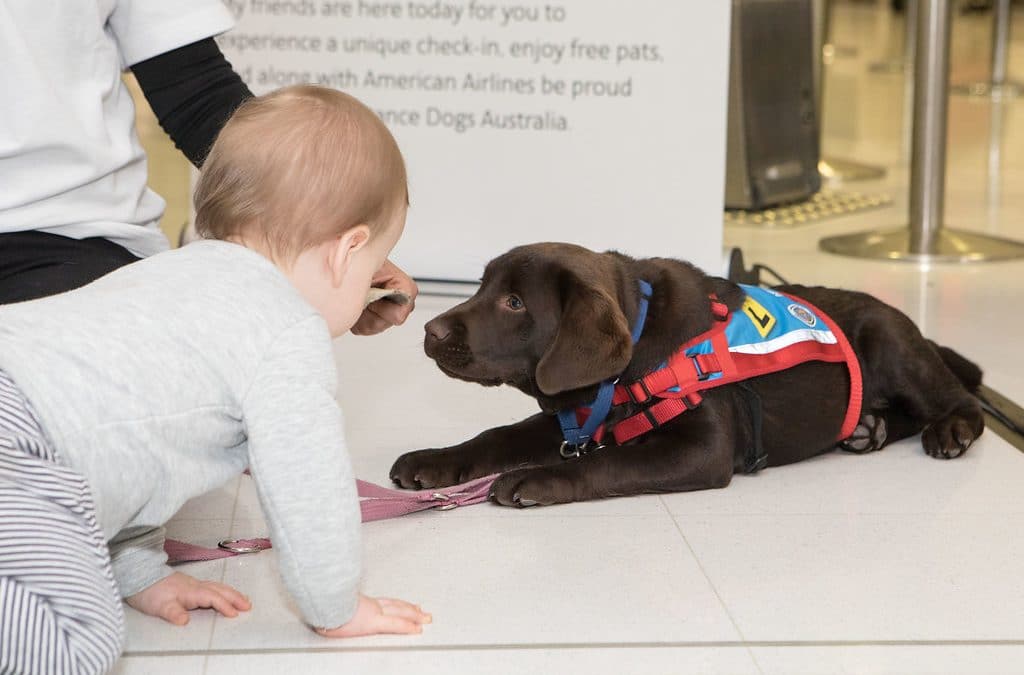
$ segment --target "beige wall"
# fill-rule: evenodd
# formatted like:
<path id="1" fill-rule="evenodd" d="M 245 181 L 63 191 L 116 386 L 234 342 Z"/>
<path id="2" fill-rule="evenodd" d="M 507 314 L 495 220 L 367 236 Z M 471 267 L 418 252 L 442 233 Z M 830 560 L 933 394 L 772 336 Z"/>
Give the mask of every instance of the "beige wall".
<path id="1" fill-rule="evenodd" d="M 139 136 L 148 159 L 149 186 L 167 201 L 166 211 L 160 225 L 173 246 L 177 245 L 179 234 L 189 219 L 189 162 L 176 148 L 160 126 L 132 75 L 127 73 L 124 78 L 136 104 L 136 123 Z"/>

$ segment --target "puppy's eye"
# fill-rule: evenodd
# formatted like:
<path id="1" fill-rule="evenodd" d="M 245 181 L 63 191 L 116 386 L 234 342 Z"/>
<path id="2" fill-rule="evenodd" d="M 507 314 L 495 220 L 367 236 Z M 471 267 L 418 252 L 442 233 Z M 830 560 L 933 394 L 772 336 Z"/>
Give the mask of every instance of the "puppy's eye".
<path id="1" fill-rule="evenodd" d="M 518 311 L 526 308 L 523 302 L 518 296 L 514 295 L 509 295 L 506 301 L 506 304 L 508 308 L 514 311 Z"/>

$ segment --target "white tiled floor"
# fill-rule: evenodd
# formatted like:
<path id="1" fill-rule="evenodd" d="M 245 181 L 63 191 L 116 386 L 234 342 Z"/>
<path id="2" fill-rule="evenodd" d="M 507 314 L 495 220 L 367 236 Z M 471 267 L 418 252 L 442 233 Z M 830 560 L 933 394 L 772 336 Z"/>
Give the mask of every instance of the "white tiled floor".
<path id="1" fill-rule="evenodd" d="M 1024 671 L 1024 542 L 1019 535 L 1024 525 L 1024 455 L 990 432 L 963 459 L 940 463 L 925 456 L 916 441 L 906 441 L 870 456 L 829 455 L 802 464 L 738 478 L 725 490 L 615 500 L 520 511 L 485 505 L 442 513 L 426 513 L 365 525 L 365 591 L 413 599 L 435 614 L 422 636 L 333 641 L 319 638 L 303 628 L 277 578 L 274 552 L 191 566 L 188 572 L 234 584 L 254 598 L 253 612 L 231 621 L 197 611 L 186 628 L 173 628 L 129 611 L 129 640 L 118 674 L 165 673 L 517 673 L 1011 673 Z M 896 199 L 894 207 L 787 231 L 730 227 L 726 243 L 743 246 L 748 260 L 770 264 L 792 280 L 865 289 L 906 310 L 930 336 L 967 354 L 985 367 L 988 383 L 1017 400 L 1024 400 L 1024 371 L 1016 352 L 1024 320 L 1017 310 L 1024 290 L 1024 262 L 923 269 L 912 265 L 847 260 L 817 252 L 819 237 L 904 222 L 906 174 L 900 149 L 900 76 L 867 74 L 867 63 L 899 52 L 900 29 L 880 7 L 837 3 L 835 37 L 841 55 L 829 69 L 826 153 L 885 165 L 890 173 L 883 181 L 848 186 L 861 192 L 887 191 Z M 421 353 L 421 324 L 454 300 L 424 297 L 411 323 L 373 339 L 346 337 L 336 345 L 356 474 L 383 483 L 392 459 L 408 449 L 444 445 L 534 412 L 532 402 L 512 390 L 484 389 L 444 378 Z M 958 226 L 1024 239 L 1024 164 L 1016 151 L 1024 141 L 1024 101 L 1004 104 L 999 175 L 988 175 L 990 104 L 953 99 L 947 215 Z M 244 478 L 189 504 L 169 527 L 172 535 L 207 544 L 228 536 L 263 536 L 265 530 L 250 478 Z M 957 18 L 953 79 L 985 75 L 989 15 Z M 1010 70 L 1024 71 L 1024 59 L 1014 58 Z"/>

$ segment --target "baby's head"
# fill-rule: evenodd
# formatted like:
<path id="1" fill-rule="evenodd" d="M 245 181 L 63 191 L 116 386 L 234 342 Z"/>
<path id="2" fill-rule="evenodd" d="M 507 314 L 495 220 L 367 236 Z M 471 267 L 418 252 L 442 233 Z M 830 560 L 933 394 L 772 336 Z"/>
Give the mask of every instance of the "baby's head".
<path id="1" fill-rule="evenodd" d="M 408 199 L 405 164 L 396 142 L 379 117 L 353 97 L 335 90 L 316 86 L 293 86 L 246 101 L 222 129 L 206 160 L 195 193 L 196 229 L 203 237 L 234 241 L 262 253 L 281 269 L 327 321 L 333 335 L 347 331 L 361 313 L 372 276 L 381 267 L 403 230 Z"/>

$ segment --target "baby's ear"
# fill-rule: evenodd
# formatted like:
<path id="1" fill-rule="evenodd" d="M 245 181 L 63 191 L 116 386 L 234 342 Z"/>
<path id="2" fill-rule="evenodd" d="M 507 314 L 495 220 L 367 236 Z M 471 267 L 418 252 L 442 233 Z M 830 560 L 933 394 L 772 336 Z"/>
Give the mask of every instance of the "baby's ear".
<path id="1" fill-rule="evenodd" d="M 353 260 L 353 256 L 365 247 L 370 237 L 370 231 L 367 225 L 358 225 L 349 229 L 328 244 L 327 257 L 327 263 L 334 287 L 340 286 Z"/>

